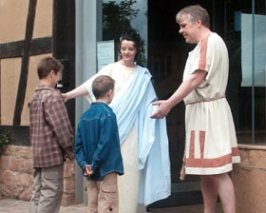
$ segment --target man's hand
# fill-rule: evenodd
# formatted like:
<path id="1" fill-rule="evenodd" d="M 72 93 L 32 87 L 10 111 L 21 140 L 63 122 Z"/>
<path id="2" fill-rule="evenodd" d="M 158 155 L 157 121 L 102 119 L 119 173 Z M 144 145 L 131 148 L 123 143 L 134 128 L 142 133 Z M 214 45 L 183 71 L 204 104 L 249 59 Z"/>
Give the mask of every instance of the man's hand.
<path id="1" fill-rule="evenodd" d="M 156 101 L 152 103 L 154 105 L 155 109 L 155 110 L 151 116 L 151 118 L 161 118 L 165 117 L 169 112 L 170 110 L 171 109 L 169 104 L 168 101 L 164 100 L 158 100 L 160 101 Z"/>

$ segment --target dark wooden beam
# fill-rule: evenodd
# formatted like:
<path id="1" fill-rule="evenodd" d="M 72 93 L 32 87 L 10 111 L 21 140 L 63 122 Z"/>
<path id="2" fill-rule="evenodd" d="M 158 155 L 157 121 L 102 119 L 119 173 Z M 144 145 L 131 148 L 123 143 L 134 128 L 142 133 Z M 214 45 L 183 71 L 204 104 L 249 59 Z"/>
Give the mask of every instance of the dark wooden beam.
<path id="1" fill-rule="evenodd" d="M 29 55 L 31 43 L 33 32 L 34 24 L 36 9 L 37 0 L 30 0 L 29 3 L 28 13 L 26 27 L 25 39 L 24 43 L 23 52 L 22 62 L 20 75 L 18 89 L 17 93 L 15 109 L 13 121 L 13 125 L 20 125 L 21 121 L 21 116 L 24 104 L 27 85 L 28 73 Z"/>
<path id="2" fill-rule="evenodd" d="M 24 40 L 23 41 L 19 41 L 7 43 L 0 44 L 0 59 L 9 58 L 17 57 L 21 57 L 22 55 L 23 50 Z"/>
<path id="3" fill-rule="evenodd" d="M 23 40 L 19 41 L 18 41 L 0 44 L 0 50 L 1 48 L 0 55 L 0 59 L 10 58 L 21 57 L 23 56 L 24 46 L 24 40 L 22 41 Z M 50 37 L 42 37 L 44 38 L 40 38 L 34 39 L 31 41 L 29 53 L 30 56 L 48 53 L 51 53 L 52 51 L 52 38 Z"/>

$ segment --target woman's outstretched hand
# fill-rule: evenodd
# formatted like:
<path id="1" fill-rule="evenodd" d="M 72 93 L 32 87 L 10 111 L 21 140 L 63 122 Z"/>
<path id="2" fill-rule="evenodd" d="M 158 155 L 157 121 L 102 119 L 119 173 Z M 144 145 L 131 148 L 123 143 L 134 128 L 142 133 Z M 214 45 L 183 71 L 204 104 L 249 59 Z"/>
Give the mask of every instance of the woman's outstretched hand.
<path id="1" fill-rule="evenodd" d="M 68 93 L 63 93 L 61 94 L 65 102 L 67 102 L 69 99 L 68 95 L 66 94 Z"/>

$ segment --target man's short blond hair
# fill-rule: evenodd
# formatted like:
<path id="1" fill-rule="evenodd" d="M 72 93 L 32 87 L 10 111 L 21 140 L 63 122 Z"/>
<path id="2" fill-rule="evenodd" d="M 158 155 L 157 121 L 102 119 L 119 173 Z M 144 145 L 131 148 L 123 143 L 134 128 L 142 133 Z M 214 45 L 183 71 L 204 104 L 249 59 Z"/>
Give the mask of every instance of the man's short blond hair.
<path id="1" fill-rule="evenodd" d="M 190 5 L 192 6 L 188 6 L 182 9 L 177 13 L 176 18 L 177 23 L 181 22 L 180 21 L 181 16 L 186 15 L 188 15 L 190 23 L 191 22 L 195 22 L 199 20 L 203 23 L 202 24 L 208 28 L 210 28 L 210 21 L 208 11 L 206 9 L 199 5 Z"/>

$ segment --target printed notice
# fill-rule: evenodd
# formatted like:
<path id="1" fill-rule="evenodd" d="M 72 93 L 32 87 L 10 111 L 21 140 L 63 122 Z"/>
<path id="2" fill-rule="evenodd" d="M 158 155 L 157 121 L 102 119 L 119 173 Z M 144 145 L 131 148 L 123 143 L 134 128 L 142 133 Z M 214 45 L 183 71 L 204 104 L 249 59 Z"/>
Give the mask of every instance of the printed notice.
<path id="1" fill-rule="evenodd" d="M 103 66 L 104 66 L 114 62 L 115 55 L 114 48 L 114 40 L 109 40 L 111 41 L 103 41 L 97 42 L 97 67 L 99 71 Z"/>

